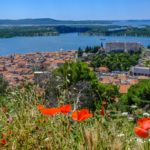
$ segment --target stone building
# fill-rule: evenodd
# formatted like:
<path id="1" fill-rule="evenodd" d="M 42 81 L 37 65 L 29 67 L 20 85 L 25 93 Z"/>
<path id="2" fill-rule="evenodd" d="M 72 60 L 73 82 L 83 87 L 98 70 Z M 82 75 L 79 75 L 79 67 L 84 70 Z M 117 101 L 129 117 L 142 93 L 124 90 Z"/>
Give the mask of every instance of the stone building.
<path id="1" fill-rule="evenodd" d="M 128 42 L 109 42 L 108 44 L 107 42 L 105 46 L 106 52 L 140 52 L 141 51 L 143 47 L 140 43 Z"/>
<path id="2" fill-rule="evenodd" d="M 149 67 L 145 67 L 135 66 L 136 67 L 132 67 L 131 70 L 131 74 L 137 76 L 150 76 L 150 68 Z"/>

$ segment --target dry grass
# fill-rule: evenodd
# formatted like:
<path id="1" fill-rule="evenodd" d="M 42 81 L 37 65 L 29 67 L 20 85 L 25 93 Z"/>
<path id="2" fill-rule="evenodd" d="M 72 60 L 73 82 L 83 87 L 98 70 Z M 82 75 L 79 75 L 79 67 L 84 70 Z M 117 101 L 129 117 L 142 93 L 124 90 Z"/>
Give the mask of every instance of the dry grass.
<path id="1" fill-rule="evenodd" d="M 74 122 L 71 120 L 69 115 L 65 116 L 60 114 L 56 116 L 52 117 L 43 116 L 36 108 L 37 104 L 37 98 L 34 90 L 24 91 L 22 92 L 19 90 L 9 94 L 7 97 L 6 97 L 1 100 L 0 111 L 0 136 L 4 135 L 4 138 L 8 143 L 5 145 L 0 144 L 0 150 L 14 150 L 56 150 L 131 150 L 129 149 L 137 150 L 138 148 L 143 149 L 147 148 L 145 144 L 141 144 L 136 142 L 134 133 L 133 132 L 133 123 L 129 123 L 126 119 L 120 118 L 113 119 L 109 118 L 101 118 L 99 114 L 95 114 L 92 118 L 82 122 Z M 8 118 L 12 117 L 12 120 L 8 119 Z"/>

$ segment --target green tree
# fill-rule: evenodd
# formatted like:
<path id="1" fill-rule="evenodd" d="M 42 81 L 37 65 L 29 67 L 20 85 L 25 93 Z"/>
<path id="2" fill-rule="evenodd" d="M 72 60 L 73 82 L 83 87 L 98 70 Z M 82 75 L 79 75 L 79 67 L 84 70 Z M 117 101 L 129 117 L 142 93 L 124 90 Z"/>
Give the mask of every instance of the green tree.
<path id="1" fill-rule="evenodd" d="M 83 53 L 83 51 L 80 47 L 78 50 L 78 57 L 82 57 Z"/>
<path id="2" fill-rule="evenodd" d="M 5 81 L 3 77 L 0 77 L 0 95 L 4 95 L 8 86 L 8 82 L 6 80 Z"/>
<path id="3" fill-rule="evenodd" d="M 113 103 L 116 97 L 118 96 L 119 92 L 117 86 L 110 84 L 103 84 L 98 81 L 98 80 L 93 80 L 92 82 L 92 86 L 94 91 L 98 98 L 109 103 Z"/>
<path id="4" fill-rule="evenodd" d="M 127 94 L 122 96 L 121 99 L 124 104 L 129 104 L 127 105 L 136 104 L 139 106 L 143 107 L 148 104 L 150 104 L 150 80 L 148 79 L 146 80 L 141 80 L 138 84 L 134 85 L 129 89 Z"/>
<path id="5" fill-rule="evenodd" d="M 65 64 L 61 66 L 55 71 L 56 75 L 61 77 L 64 78 L 64 86 L 67 88 L 71 85 L 78 82 L 79 81 L 90 81 L 97 78 L 96 77 L 96 76 L 94 72 L 90 70 L 87 64 L 82 62 L 78 62 L 80 61 L 76 62 L 65 62 Z"/>
<path id="6" fill-rule="evenodd" d="M 131 53 L 133 54 L 125 53 L 111 53 L 107 54 L 98 54 L 94 57 L 92 58 L 91 62 L 91 66 L 95 68 L 98 67 L 105 66 L 109 68 L 109 70 L 114 71 L 118 70 L 119 71 L 127 71 L 131 68 L 129 67 L 136 65 L 138 62 L 138 58 L 139 60 L 140 54 L 138 53 Z"/>
<path id="7" fill-rule="evenodd" d="M 55 74 L 50 77 L 48 84 L 47 82 L 46 91 L 46 98 L 50 100 L 52 103 L 59 102 L 60 100 L 66 103 L 71 103 L 74 105 L 74 109 L 79 108 L 88 108 L 92 110 L 95 110 L 98 105 L 101 105 L 101 101 L 103 100 L 107 100 L 109 102 L 118 94 L 118 90 L 116 86 L 110 85 L 105 85 L 100 83 L 96 76 L 94 72 L 89 69 L 88 65 L 82 62 L 67 62 L 61 66 L 53 72 Z"/>
<path id="8" fill-rule="evenodd" d="M 91 97 L 91 101 L 89 101 L 91 104 L 92 98 L 92 94 L 88 93 L 88 96 L 86 96 L 87 90 L 89 93 L 90 86 L 91 88 L 90 82 L 91 80 L 96 79 L 96 77 L 95 73 L 91 71 L 86 63 L 80 62 L 65 62 L 65 64 L 64 64 L 52 72 L 51 73 L 51 74 L 45 87 L 45 96 L 50 102 L 50 104 L 55 104 L 61 101 L 65 102 L 74 103 L 76 103 L 79 107 L 79 103 L 81 99 L 85 96 L 89 100 Z M 86 104 L 87 108 L 89 106 L 87 102 Z M 85 103 L 88 100 L 84 100 Z M 90 92 L 92 93 L 93 91 L 91 90 Z M 81 94 L 82 96 L 79 95 Z M 79 102 L 74 102 L 77 101 Z M 85 84 L 85 88 L 84 86 Z"/>

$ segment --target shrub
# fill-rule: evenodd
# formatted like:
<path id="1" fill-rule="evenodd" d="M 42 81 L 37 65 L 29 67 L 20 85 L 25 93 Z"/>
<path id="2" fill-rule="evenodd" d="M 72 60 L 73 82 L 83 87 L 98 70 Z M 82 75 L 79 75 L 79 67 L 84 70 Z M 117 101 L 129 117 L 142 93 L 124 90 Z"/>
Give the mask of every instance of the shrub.
<path id="1" fill-rule="evenodd" d="M 82 62 L 67 62 L 55 70 L 49 72 L 49 74 L 45 76 L 45 75 L 40 76 L 37 81 L 38 85 L 45 89 L 45 98 L 48 102 L 47 105 L 54 106 L 55 106 L 59 103 L 66 103 L 66 102 L 74 105 L 74 107 L 81 108 L 87 108 L 93 111 L 99 106 L 100 108 L 101 104 L 101 101 L 104 100 L 108 102 L 115 102 L 113 101 L 118 94 L 118 89 L 116 86 L 112 85 L 105 85 L 100 83 L 96 76 L 94 72 L 89 69 L 88 65 Z"/>
<path id="2" fill-rule="evenodd" d="M 128 92 L 127 94 L 122 96 L 121 99 L 124 103 L 130 105 L 135 104 L 141 107 L 145 107 L 143 106 L 150 104 L 150 80 L 148 79 L 146 80 L 141 80 L 138 84 L 131 86 L 131 87 Z"/>
<path id="3" fill-rule="evenodd" d="M 8 82 L 6 80 L 5 81 L 3 77 L 0 77 L 0 95 L 4 95 L 8 86 Z"/>

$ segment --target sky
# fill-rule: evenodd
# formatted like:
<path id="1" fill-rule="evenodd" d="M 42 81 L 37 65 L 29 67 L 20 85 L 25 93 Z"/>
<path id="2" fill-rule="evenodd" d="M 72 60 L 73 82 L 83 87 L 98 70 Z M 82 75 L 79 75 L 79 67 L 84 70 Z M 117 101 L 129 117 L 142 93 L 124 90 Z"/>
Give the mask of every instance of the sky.
<path id="1" fill-rule="evenodd" d="M 13 19 L 34 18 L 50 18 L 62 20 L 118 20 L 139 19 L 150 19 L 150 0 L 0 0 L 0 19 Z"/>

